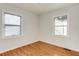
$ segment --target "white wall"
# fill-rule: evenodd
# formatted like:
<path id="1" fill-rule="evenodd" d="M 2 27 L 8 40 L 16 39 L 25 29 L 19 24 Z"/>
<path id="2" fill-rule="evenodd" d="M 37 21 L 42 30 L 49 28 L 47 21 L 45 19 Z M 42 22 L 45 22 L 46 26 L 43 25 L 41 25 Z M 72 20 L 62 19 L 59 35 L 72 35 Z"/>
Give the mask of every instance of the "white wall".
<path id="1" fill-rule="evenodd" d="M 40 37 L 41 41 L 43 41 L 53 44 L 66 48 L 71 49 L 77 51 L 79 51 L 79 5 L 75 5 L 73 6 L 72 4 L 72 6 L 59 9 L 55 11 L 53 11 L 40 15 L 40 33 L 41 31 Z M 64 14 L 65 14 L 65 13 L 69 15 L 68 24 L 68 36 L 66 37 L 58 37 L 54 35 L 54 22 L 52 22 L 53 19 L 54 21 L 53 16 Z"/>
<path id="2" fill-rule="evenodd" d="M 0 53 L 3 52 L 7 51 L 11 49 L 12 49 L 25 45 L 35 42 L 38 40 L 38 28 L 39 30 L 38 26 L 39 28 L 38 20 L 38 16 L 34 14 L 20 9 L 14 6 L 13 6 L 6 4 L 0 4 L 0 12 L 1 10 L 0 15 L 0 33 L 1 35 L 2 24 L 1 26 L 2 22 L 1 23 L 2 19 L 1 21 L 2 18 L 1 15 L 2 17 L 1 13 L 5 11 L 6 12 L 10 12 L 15 14 L 20 15 L 22 16 L 23 24 L 23 36 L 19 37 L 19 36 L 16 38 L 8 39 L 10 38 L 5 39 L 7 38 L 3 39 L 0 37 Z"/>
<path id="3" fill-rule="evenodd" d="M 18 8 L 14 6 L 5 4 L 0 4 L 0 36 L 1 34 L 2 24 L 1 20 L 2 21 L 1 13 L 5 11 L 6 12 L 10 12 L 16 14 L 21 15 L 23 20 L 23 36 L 21 37 L 14 38 L 10 39 L 6 38 L 8 39 L 1 39 L 1 36 L 0 39 L 0 53 L 6 51 L 11 50 L 9 49 L 13 49 L 24 45 L 28 45 L 27 44 L 35 42 L 39 40 L 47 42 L 53 44 L 63 47 L 78 51 L 79 51 L 79 39 L 78 34 L 79 36 L 79 29 L 78 31 L 79 27 L 79 14 L 78 16 L 79 12 L 79 5 L 77 5 L 70 7 L 63 8 L 55 11 L 50 11 L 52 12 L 46 13 L 44 14 L 39 16 L 35 14 L 29 12 Z M 68 27 L 68 36 L 66 37 L 58 37 L 54 35 L 54 22 L 52 22 L 53 18 L 53 16 L 61 14 L 62 14 L 65 13 L 69 14 Z M 39 36 L 40 33 L 40 38 Z"/>

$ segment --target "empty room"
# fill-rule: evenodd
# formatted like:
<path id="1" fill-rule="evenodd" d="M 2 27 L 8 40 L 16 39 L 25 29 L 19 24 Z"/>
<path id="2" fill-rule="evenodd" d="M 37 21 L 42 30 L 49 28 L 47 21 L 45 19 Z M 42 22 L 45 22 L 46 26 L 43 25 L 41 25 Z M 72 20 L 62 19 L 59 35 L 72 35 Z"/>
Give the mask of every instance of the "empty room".
<path id="1" fill-rule="evenodd" d="M 79 3 L 0 3 L 0 56 L 79 56 Z"/>

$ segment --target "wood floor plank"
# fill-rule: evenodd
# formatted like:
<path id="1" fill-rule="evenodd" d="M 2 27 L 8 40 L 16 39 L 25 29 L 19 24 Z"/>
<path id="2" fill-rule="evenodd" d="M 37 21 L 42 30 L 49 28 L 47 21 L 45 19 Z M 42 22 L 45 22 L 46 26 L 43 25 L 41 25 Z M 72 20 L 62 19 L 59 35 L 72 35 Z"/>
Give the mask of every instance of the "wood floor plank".
<path id="1" fill-rule="evenodd" d="M 32 44 L 18 48 L 4 53 L 0 54 L 0 56 L 79 56 L 79 53 L 75 51 L 65 49 L 54 45 L 49 44 L 44 42 L 39 41 L 37 42 L 36 42 Z"/>

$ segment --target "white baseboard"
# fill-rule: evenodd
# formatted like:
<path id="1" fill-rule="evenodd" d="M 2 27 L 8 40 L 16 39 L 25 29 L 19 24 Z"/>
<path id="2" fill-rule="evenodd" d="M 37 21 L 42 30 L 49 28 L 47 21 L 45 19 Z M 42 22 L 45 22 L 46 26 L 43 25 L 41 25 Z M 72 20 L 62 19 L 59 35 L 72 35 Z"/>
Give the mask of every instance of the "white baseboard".
<path id="1" fill-rule="evenodd" d="M 74 51 L 79 52 L 79 50 L 75 49 L 73 49 L 61 46 L 60 44 L 54 43 L 48 41 L 40 40 L 43 42 L 49 43 L 49 44 L 58 46 L 64 48 Z"/>
<path id="2" fill-rule="evenodd" d="M 35 42 L 36 42 L 38 41 L 34 41 L 24 44 L 22 44 L 22 45 L 11 48 L 1 51 L 0 52 L 0 53 L 4 53 L 9 51 L 12 50 L 19 48 L 23 46 L 25 46 L 31 44 Z"/>

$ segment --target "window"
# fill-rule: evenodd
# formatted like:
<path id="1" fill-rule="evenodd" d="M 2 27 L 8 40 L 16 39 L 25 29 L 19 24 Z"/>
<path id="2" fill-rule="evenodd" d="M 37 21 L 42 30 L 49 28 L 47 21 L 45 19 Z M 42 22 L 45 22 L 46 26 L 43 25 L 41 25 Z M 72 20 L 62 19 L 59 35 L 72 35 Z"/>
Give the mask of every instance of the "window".
<path id="1" fill-rule="evenodd" d="M 21 33 L 21 17 L 19 16 L 14 15 L 6 13 L 5 12 L 5 17 L 4 30 L 5 36 L 9 36 L 20 35 Z"/>
<path id="2" fill-rule="evenodd" d="M 54 17 L 55 23 L 55 35 L 65 35 L 66 37 L 67 33 L 67 15 L 63 15 L 63 16 Z"/>

